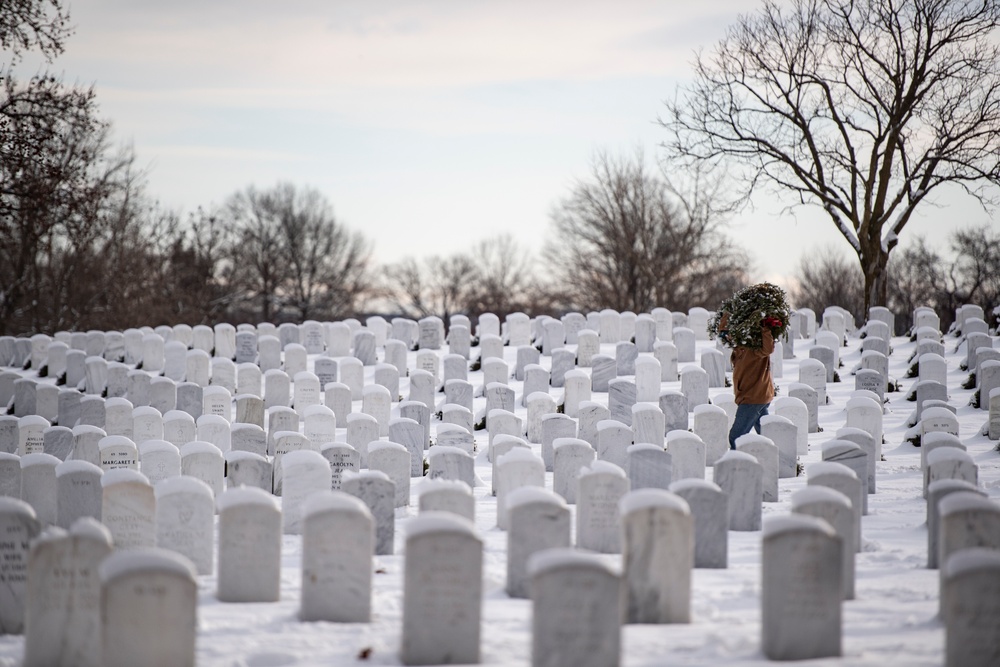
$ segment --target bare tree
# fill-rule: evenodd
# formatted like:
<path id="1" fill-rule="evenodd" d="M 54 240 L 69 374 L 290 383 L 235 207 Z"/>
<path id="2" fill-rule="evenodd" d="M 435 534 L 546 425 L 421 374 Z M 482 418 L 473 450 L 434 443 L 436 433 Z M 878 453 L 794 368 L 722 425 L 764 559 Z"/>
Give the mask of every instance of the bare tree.
<path id="1" fill-rule="evenodd" d="M 509 313 L 529 310 L 533 299 L 539 290 L 533 268 L 533 256 L 530 250 L 521 246 L 508 233 L 476 242 L 471 249 L 471 257 L 477 269 L 477 278 L 470 301 L 467 305 L 467 314 L 474 316 L 488 312 L 493 313 L 502 318 Z"/>
<path id="2" fill-rule="evenodd" d="M 431 256 L 420 262 L 412 258 L 407 258 L 388 268 L 389 290 L 397 307 L 412 317 L 424 317 L 434 315 L 442 318 L 447 326 L 451 315 L 466 312 L 470 303 L 474 301 L 479 273 L 471 257 L 463 253 L 456 253 L 447 257 Z"/>
<path id="3" fill-rule="evenodd" d="M 955 309 L 962 304 L 976 304 L 984 309 L 987 320 L 996 320 L 998 315 L 992 311 L 1000 306 L 1000 233 L 994 228 L 984 225 L 980 227 L 956 231 L 952 236 L 952 248 L 955 253 L 956 259 L 949 272 L 951 286 L 948 313 L 953 314 Z"/>
<path id="4" fill-rule="evenodd" d="M 595 158 L 590 179 L 579 181 L 552 214 L 553 232 L 543 252 L 557 283 L 557 289 L 569 297 L 571 307 L 586 309 L 612 308 L 640 312 L 659 306 L 677 309 L 716 300 L 732 294 L 731 287 L 744 282 L 746 262 L 719 233 L 717 210 L 692 197 L 685 200 L 665 179 L 649 171 L 640 152 L 631 158 L 615 158 L 603 153 Z"/>
<path id="5" fill-rule="evenodd" d="M 855 264 L 831 248 L 827 248 L 820 251 L 810 252 L 803 255 L 796 276 L 796 285 L 791 291 L 792 300 L 798 309 L 808 307 L 820 315 L 828 306 L 839 306 L 850 312 L 858 322 L 864 321 L 864 286 L 863 277 Z"/>
<path id="6" fill-rule="evenodd" d="M 947 299 L 946 274 L 946 266 L 945 261 L 938 252 L 928 246 L 923 237 L 917 237 L 913 243 L 901 247 L 890 261 L 888 266 L 889 282 L 889 307 L 894 310 L 898 333 L 903 333 L 911 327 L 913 311 L 920 306 L 932 307 L 942 318 L 942 322 L 946 328 L 952 317 L 945 313 Z"/>
<path id="7" fill-rule="evenodd" d="M 370 245 L 360 233 L 350 231 L 335 219 L 330 204 L 317 190 L 310 188 L 299 189 L 288 183 L 281 183 L 269 190 L 261 191 L 251 186 L 230 198 L 228 209 L 233 246 L 234 282 L 243 285 L 248 296 L 259 304 L 259 315 L 265 321 L 274 319 L 287 307 L 300 319 L 314 317 L 345 317 L 354 314 L 360 298 L 370 289 Z"/>
<path id="8" fill-rule="evenodd" d="M 945 185 L 956 186 L 986 205 L 996 205 L 1000 171 L 1000 52 L 994 35 L 1000 21 L 1000 3 L 991 0 L 793 0 L 791 5 L 766 0 L 761 11 L 741 17 L 711 53 L 697 56 L 694 83 L 681 91 L 661 122 L 670 133 L 667 144 L 680 163 L 721 162 L 742 168 L 746 196 L 761 188 L 790 195 L 792 205 L 811 204 L 822 208 L 856 253 L 865 279 L 865 307 L 887 303 L 886 262 L 914 211 Z"/>
<path id="9" fill-rule="evenodd" d="M 5 0 L 0 8 L 0 47 L 12 54 L 12 59 L 16 62 L 25 51 L 37 50 L 50 62 L 63 51 L 65 41 L 71 33 L 68 11 L 59 0 Z"/>

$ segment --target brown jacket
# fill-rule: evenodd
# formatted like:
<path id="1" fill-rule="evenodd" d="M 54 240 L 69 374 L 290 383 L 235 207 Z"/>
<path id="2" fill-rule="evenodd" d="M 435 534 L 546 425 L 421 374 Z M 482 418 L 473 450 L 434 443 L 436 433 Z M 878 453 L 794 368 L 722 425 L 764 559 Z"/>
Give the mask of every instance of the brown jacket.
<path id="1" fill-rule="evenodd" d="M 762 348 L 756 349 L 739 346 L 733 349 L 731 358 L 733 369 L 733 382 L 736 404 L 768 404 L 775 397 L 770 365 L 770 356 L 774 349 L 774 341 L 770 328 L 762 326 Z M 727 319 L 723 318 L 723 327 Z"/>

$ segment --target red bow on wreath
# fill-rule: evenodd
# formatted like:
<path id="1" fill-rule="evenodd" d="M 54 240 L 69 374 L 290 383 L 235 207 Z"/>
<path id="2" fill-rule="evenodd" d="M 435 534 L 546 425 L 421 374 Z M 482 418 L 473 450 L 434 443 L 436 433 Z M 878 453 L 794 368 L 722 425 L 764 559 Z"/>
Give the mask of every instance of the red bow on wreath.
<path id="1" fill-rule="evenodd" d="M 774 328 L 782 326 L 782 321 L 776 317 L 770 316 L 763 319 L 763 324 L 770 328 Z"/>

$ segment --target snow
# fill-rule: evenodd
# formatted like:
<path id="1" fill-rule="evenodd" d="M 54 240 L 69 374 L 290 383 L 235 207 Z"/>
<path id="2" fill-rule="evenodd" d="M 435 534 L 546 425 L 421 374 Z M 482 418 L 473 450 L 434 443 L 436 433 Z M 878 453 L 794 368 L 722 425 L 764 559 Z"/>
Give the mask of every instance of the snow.
<path id="1" fill-rule="evenodd" d="M 690 509 L 687 502 L 680 497 L 666 490 L 653 488 L 645 488 L 625 495 L 619 502 L 619 511 L 623 515 L 641 510 L 659 507 L 671 508 L 685 515 L 690 515 Z"/>
<path id="2" fill-rule="evenodd" d="M 213 493 L 211 487 L 206 483 L 200 479 L 184 475 L 166 478 L 156 484 L 154 489 L 157 499 L 167 496 L 177 494 L 192 494 L 206 496 L 213 499 Z"/>
<path id="3" fill-rule="evenodd" d="M 266 492 L 259 488 L 240 486 L 240 487 L 228 489 L 217 497 L 217 508 L 220 513 L 230 508 L 238 506 L 258 505 L 274 509 L 279 508 L 279 499 Z"/>
<path id="4" fill-rule="evenodd" d="M 459 533 L 473 535 L 477 534 L 475 526 L 470 520 L 449 512 L 427 511 L 413 518 L 406 524 L 405 531 L 407 538 L 413 538 L 431 533 Z"/>
<path id="5" fill-rule="evenodd" d="M 620 569 L 610 562 L 594 553 L 568 548 L 556 548 L 534 553 L 528 560 L 528 570 L 531 575 L 541 574 L 555 568 L 568 567 L 579 565 L 590 567 L 598 567 L 604 569 L 613 574 L 620 574 Z"/>
<path id="6" fill-rule="evenodd" d="M 869 496 L 869 514 L 862 518 L 862 548 L 856 557 L 856 599 L 843 602 L 843 657 L 809 661 L 814 667 L 940 666 L 944 660 L 944 627 L 938 616 L 939 571 L 926 569 L 927 529 L 919 448 L 903 441 L 914 405 L 904 399 L 918 379 L 905 377 L 916 343 L 897 337 L 889 361 L 890 376 L 901 382 L 901 391 L 885 395 L 883 460 L 877 463 L 878 492 Z M 216 600 L 216 574 L 199 575 L 197 663 L 201 667 L 398 665 L 401 635 L 404 547 L 408 527 L 418 515 L 419 494 L 444 482 L 424 478 L 413 483 L 410 506 L 397 508 L 395 554 L 373 558 L 372 622 L 363 624 L 305 623 L 297 620 L 301 591 L 302 537 L 282 535 L 281 600 L 274 603 L 232 604 Z M 853 335 L 840 351 L 842 383 L 827 384 L 828 404 L 819 406 L 820 432 L 808 435 L 809 453 L 800 457 L 805 474 L 780 481 L 778 502 L 764 504 L 764 532 L 729 532 L 729 566 L 723 570 L 695 569 L 692 574 L 692 623 L 668 625 L 625 625 L 622 631 L 622 667 L 659 667 L 666 664 L 743 667 L 770 666 L 760 649 L 761 537 L 812 520 L 790 514 L 792 494 L 807 487 L 807 477 L 833 465 L 821 461 L 821 446 L 846 425 L 846 405 L 855 393 L 851 370 L 860 360 L 860 341 Z M 475 473 L 488 484 L 471 490 L 476 503 L 475 533 L 484 541 L 484 590 L 481 648 L 483 666 L 518 667 L 531 663 L 531 602 L 505 595 L 507 533 L 496 528 L 497 499 L 489 492 L 493 466 L 485 459 L 486 431 L 476 431 Z M 955 350 L 957 338 L 945 336 L 949 404 L 956 409 L 960 439 L 979 468 L 979 486 L 993 502 L 1000 501 L 1000 452 L 980 430 L 989 413 L 967 405 L 974 391 L 960 388 L 969 374 L 958 367 L 965 355 Z M 218 497 L 219 509 L 242 503 L 259 503 L 277 507 L 281 500 L 258 489 L 229 489 Z M 813 340 L 797 340 L 794 359 L 784 359 L 779 396 L 787 396 L 788 385 L 797 379 L 800 360 L 808 359 Z M 23 636 L 0 636 L 0 666 L 22 664 L 24 648 Z M 596 561 L 618 572 L 621 555 L 585 555 L 563 551 L 547 557 L 554 565 L 562 558 Z M 516 393 L 515 414 L 526 424 L 527 409 L 520 406 L 521 382 L 511 378 L 509 385 Z M 0 509 L 14 506 L 33 513 L 23 501 L 0 497 Z M 469 371 L 469 381 L 478 389 L 482 384 L 482 371 Z M 503 356 L 513 369 L 517 350 L 505 346 Z M 483 413 L 485 396 L 475 397 L 473 413 Z M 400 395 L 408 396 L 409 377 L 400 376 Z M 615 345 L 602 343 L 600 353 L 614 357 Z M 346 441 L 346 424 L 338 424 L 336 441 Z M 662 392 L 678 391 L 680 382 L 662 383 Z M 715 347 L 711 341 L 697 341 L 698 352 Z M 374 368 L 365 366 L 365 382 L 372 382 Z M 607 393 L 594 393 L 594 401 L 606 403 Z M 408 367 L 415 368 L 415 352 L 408 352 Z M 711 397 L 733 390 L 713 387 Z M 362 401 L 352 402 L 355 418 Z M 551 489 L 552 473 L 546 473 L 546 485 Z M 558 402 L 561 389 L 549 392 Z M 254 455 L 231 451 L 229 457 Z M 108 471 L 106 476 L 135 471 Z M 311 369 L 318 355 L 308 356 Z M 681 369 L 699 364 L 680 363 Z"/>
<path id="7" fill-rule="evenodd" d="M 36 452 L 21 457 L 20 462 L 20 466 L 22 470 L 30 467 L 42 465 L 57 466 L 62 462 L 58 458 L 50 454 Z"/>
<path id="8" fill-rule="evenodd" d="M 774 537 L 786 532 L 807 529 L 819 529 L 833 537 L 836 533 L 827 521 L 809 515 L 799 514 L 788 514 L 786 515 L 769 515 L 763 520 L 762 538 Z"/>
<path id="9" fill-rule="evenodd" d="M 102 468 L 90 462 L 81 460 L 68 460 L 59 463 L 55 470 L 57 478 L 63 475 L 80 472 L 89 472 L 103 474 Z"/>
<path id="10" fill-rule="evenodd" d="M 363 514 L 370 517 L 371 513 L 367 505 L 359 499 L 343 492 L 329 490 L 313 494 L 303 503 L 301 510 L 303 519 L 313 515 L 331 511 L 349 511 Z"/>
<path id="11" fill-rule="evenodd" d="M 817 485 L 811 485 L 796 491 L 792 498 L 792 509 L 807 505 L 823 502 L 831 502 L 843 505 L 849 509 L 851 506 L 851 500 L 842 493 L 831 488 Z"/>
<path id="12" fill-rule="evenodd" d="M 180 450 L 174 444 L 164 440 L 154 440 L 146 440 L 139 445 L 139 451 L 142 457 L 148 454 L 160 452 L 174 452 L 180 455 Z"/>
<path id="13" fill-rule="evenodd" d="M 959 550 L 950 556 L 945 567 L 945 578 L 951 578 L 964 573 L 985 570 L 1000 571 L 1000 551 L 981 547 Z"/>
<path id="14" fill-rule="evenodd" d="M 137 470 L 125 468 L 118 468 L 120 469 L 106 470 L 101 479 L 102 488 L 121 483 L 139 482 L 146 484 L 150 484 L 148 479 L 144 474 Z"/>
<path id="15" fill-rule="evenodd" d="M 103 561 L 99 568 L 100 576 L 102 583 L 126 575 L 147 571 L 167 571 L 196 580 L 197 574 L 190 560 L 175 552 L 164 549 L 154 548 L 146 548 L 114 552 Z"/>

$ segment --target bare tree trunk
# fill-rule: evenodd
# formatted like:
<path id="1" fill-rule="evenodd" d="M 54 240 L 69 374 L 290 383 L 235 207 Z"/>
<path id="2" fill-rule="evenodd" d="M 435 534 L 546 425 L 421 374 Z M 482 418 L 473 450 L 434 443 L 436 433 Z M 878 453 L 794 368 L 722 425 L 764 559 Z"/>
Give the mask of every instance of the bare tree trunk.
<path id="1" fill-rule="evenodd" d="M 888 301 L 888 274 L 886 270 L 889 254 L 882 246 L 881 239 L 869 240 L 862 237 L 861 250 L 859 257 L 864 278 L 864 317 L 867 317 L 870 308 L 874 306 L 886 306 Z"/>

